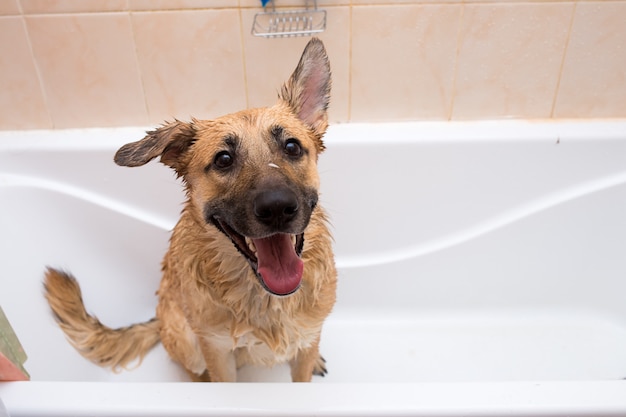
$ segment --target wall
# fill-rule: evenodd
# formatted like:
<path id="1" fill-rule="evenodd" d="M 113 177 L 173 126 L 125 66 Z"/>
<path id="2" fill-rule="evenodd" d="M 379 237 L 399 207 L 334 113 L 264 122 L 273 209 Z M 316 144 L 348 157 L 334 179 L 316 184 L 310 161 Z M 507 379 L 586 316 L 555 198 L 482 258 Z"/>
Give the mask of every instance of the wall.
<path id="1" fill-rule="evenodd" d="M 321 35 L 330 54 L 334 80 L 331 114 L 332 122 L 517 118 L 626 118 L 626 1 L 529 1 L 525 2 L 456 0 L 409 1 L 365 0 L 319 0 L 319 5 L 328 11 L 327 31 Z M 166 119 L 209 118 L 248 107 L 272 104 L 282 82 L 291 73 L 308 38 L 268 39 L 251 37 L 250 27 L 261 2 L 251 0 L 0 0 L 0 129 L 27 129 L 158 124 Z M 276 0 L 278 5 L 303 4 L 295 0 Z"/>

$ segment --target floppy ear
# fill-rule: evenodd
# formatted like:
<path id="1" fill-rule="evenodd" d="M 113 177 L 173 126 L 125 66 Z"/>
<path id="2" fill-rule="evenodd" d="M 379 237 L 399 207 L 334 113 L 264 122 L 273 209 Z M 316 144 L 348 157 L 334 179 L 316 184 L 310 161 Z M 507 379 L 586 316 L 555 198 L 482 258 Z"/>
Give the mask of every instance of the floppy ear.
<path id="1" fill-rule="evenodd" d="M 322 150 L 321 138 L 328 125 L 327 111 L 330 99 L 331 79 L 330 64 L 323 43 L 317 38 L 313 38 L 307 44 L 296 68 L 288 81 L 283 85 L 280 96 L 291 108 L 300 119 L 315 132 L 320 141 Z"/>
<path id="2" fill-rule="evenodd" d="M 182 165 L 180 159 L 181 155 L 195 142 L 196 136 L 194 124 L 177 121 L 165 124 L 161 127 L 149 132 L 142 140 L 124 145 L 116 153 L 114 157 L 115 163 L 121 166 L 135 167 L 143 165 L 160 155 L 160 161 L 165 164 L 173 168 L 180 174 L 182 174 Z"/>

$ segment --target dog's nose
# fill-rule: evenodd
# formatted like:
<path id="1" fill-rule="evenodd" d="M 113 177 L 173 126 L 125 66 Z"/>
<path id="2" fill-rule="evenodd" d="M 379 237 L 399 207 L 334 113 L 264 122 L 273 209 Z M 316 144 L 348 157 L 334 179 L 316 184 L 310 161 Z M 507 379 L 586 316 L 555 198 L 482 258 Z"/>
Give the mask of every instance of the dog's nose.
<path id="1" fill-rule="evenodd" d="M 287 188 L 281 188 L 264 191 L 258 194 L 254 200 L 254 213 L 258 220 L 267 225 L 272 226 L 279 226 L 284 225 L 293 219 L 296 215 L 299 208 L 297 197 L 294 192 Z"/>

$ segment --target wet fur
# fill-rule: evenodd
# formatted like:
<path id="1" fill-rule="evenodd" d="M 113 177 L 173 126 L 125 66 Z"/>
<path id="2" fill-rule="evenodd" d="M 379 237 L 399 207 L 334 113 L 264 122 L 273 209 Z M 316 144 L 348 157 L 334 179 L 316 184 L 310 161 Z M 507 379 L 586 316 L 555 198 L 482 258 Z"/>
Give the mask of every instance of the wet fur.
<path id="1" fill-rule="evenodd" d="M 327 370 L 318 350 L 322 324 L 335 303 L 336 273 L 326 215 L 317 202 L 318 187 L 317 158 L 324 149 L 322 138 L 327 128 L 327 110 L 330 92 L 330 70 L 324 46 L 315 38 L 307 46 L 297 68 L 282 89 L 277 104 L 272 107 L 247 110 L 210 121 L 172 122 L 148 133 L 143 140 L 122 146 L 115 157 L 116 164 L 128 166 L 140 166 L 157 157 L 183 178 L 187 193 L 187 201 L 171 236 L 170 247 L 163 260 L 163 277 L 158 291 L 159 301 L 154 320 L 119 329 L 110 329 L 85 312 L 78 284 L 70 274 L 49 268 L 45 277 L 46 296 L 58 322 L 70 341 L 82 355 L 100 365 L 118 369 L 141 357 L 160 340 L 172 358 L 183 366 L 194 380 L 236 381 L 236 368 L 248 363 L 269 366 L 284 362 L 291 364 L 292 381 L 310 381 L 313 374 L 323 375 Z M 275 186 L 292 188 L 304 206 L 290 227 L 289 234 L 304 230 L 304 245 L 301 257 L 304 262 L 304 272 L 300 288 L 289 296 L 279 297 L 265 290 L 251 267 L 230 239 L 209 221 L 216 214 L 222 218 L 249 219 L 247 202 L 257 189 Z M 238 156 L 232 171 L 216 169 L 214 157 L 223 149 L 229 149 Z M 297 161 L 287 158 L 281 147 L 288 138 L 297 138 L 305 152 Z M 241 227 L 256 237 L 268 233 L 265 226 L 247 220 Z"/>

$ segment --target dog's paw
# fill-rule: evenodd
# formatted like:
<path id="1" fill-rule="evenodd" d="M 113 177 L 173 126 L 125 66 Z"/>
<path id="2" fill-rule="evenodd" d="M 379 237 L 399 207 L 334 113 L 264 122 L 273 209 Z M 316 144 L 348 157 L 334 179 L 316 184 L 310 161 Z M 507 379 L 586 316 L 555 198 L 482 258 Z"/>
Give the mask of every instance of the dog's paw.
<path id="1" fill-rule="evenodd" d="M 313 371 L 313 375 L 315 375 L 323 377 L 328 373 L 326 366 L 326 360 L 320 355 L 317 360 L 314 366 Z"/>

